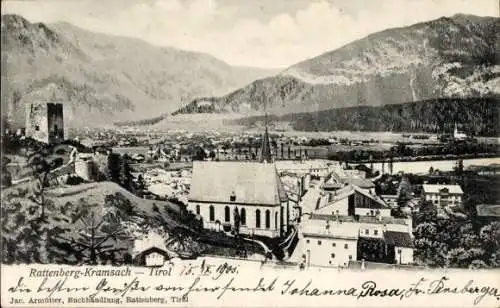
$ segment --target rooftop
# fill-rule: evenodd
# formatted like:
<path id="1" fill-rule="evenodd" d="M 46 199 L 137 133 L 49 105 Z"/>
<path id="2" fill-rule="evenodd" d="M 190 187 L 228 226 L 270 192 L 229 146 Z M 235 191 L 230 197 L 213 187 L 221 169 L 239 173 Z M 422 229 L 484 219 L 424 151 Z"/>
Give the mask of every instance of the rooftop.
<path id="1" fill-rule="evenodd" d="M 463 194 L 463 192 L 460 186 L 458 185 L 454 185 L 434 184 L 423 184 L 423 189 L 424 193 L 439 193 L 444 189 L 448 189 L 449 193 L 452 194 Z"/>
<path id="2" fill-rule="evenodd" d="M 303 225 L 301 231 L 305 236 L 309 235 L 310 236 L 325 237 L 347 239 L 357 239 L 359 232 L 359 227 L 355 224 L 341 224 L 329 223 L 327 228 L 327 222 L 319 222 L 316 220 L 310 220 Z"/>
<path id="3" fill-rule="evenodd" d="M 476 206 L 478 216 L 487 217 L 500 217 L 500 204 L 481 204 Z"/>
<path id="4" fill-rule="evenodd" d="M 376 203 L 376 207 L 381 209 L 384 208 L 388 208 L 387 204 L 379 196 L 370 193 L 363 189 L 354 185 L 347 185 L 336 191 L 332 193 L 330 193 L 327 202 L 319 202 L 317 209 L 323 208 L 333 204 L 348 197 L 356 192 L 365 196 L 371 199 Z M 361 208 L 364 206 L 355 206 Z"/>
<path id="5" fill-rule="evenodd" d="M 333 172 L 330 178 L 325 182 L 324 187 L 328 188 L 332 187 L 333 188 L 337 187 L 342 184 L 349 184 L 357 186 L 361 188 L 371 188 L 375 187 L 373 182 L 355 173 L 351 172 Z"/>
<path id="6" fill-rule="evenodd" d="M 288 200 L 285 190 L 277 172 L 275 165 L 270 163 L 225 161 L 219 162 L 201 161 L 193 162 L 193 172 L 189 199 L 193 201 L 210 202 L 219 202 L 226 203 L 231 202 L 230 198 L 233 194 L 235 198 L 233 202 L 241 204 L 266 205 L 278 205 Z"/>
<path id="7" fill-rule="evenodd" d="M 384 233 L 384 237 L 388 245 L 393 245 L 399 247 L 405 247 L 412 248 L 413 246 L 413 242 L 411 238 L 409 233 L 403 232 L 389 231 L 385 231 Z"/>
<path id="8" fill-rule="evenodd" d="M 373 216 L 359 216 L 358 220 L 354 216 L 339 215 L 315 214 L 311 214 L 310 220 L 316 221 L 320 220 L 327 221 L 347 223 L 346 225 L 350 223 L 360 223 L 383 224 L 394 224 L 407 225 L 408 221 L 404 219 L 384 216 L 377 217 Z"/>

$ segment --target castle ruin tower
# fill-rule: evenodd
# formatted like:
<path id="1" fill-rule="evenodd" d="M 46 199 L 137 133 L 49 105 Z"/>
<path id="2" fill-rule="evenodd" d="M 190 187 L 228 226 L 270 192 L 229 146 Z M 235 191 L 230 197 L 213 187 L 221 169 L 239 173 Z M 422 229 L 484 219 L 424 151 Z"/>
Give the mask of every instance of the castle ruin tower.
<path id="1" fill-rule="evenodd" d="M 64 141 L 64 127 L 63 108 L 63 104 L 57 103 L 35 102 L 37 103 L 30 103 L 26 104 L 26 136 L 48 144 L 55 144 Z"/>

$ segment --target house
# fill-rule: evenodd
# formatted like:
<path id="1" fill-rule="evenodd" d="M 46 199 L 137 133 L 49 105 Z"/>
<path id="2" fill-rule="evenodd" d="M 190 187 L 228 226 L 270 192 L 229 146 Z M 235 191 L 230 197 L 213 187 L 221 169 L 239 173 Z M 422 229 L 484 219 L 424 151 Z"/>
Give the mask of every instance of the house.
<path id="1" fill-rule="evenodd" d="M 336 163 L 322 160 L 312 160 L 300 161 L 286 160 L 276 161 L 276 168 L 281 172 L 286 172 L 298 174 L 303 175 L 307 175 L 315 177 L 325 177 L 329 175 L 335 169 Z"/>
<path id="2" fill-rule="evenodd" d="M 352 216 L 356 215 L 361 216 L 378 216 L 389 217 L 391 214 L 391 210 L 385 202 L 380 197 L 357 186 L 353 185 L 348 185 L 336 191 L 329 193 L 328 198 L 325 202 L 319 202 L 314 212 L 317 214 L 326 214 Z"/>
<path id="3" fill-rule="evenodd" d="M 371 181 L 365 178 L 365 173 L 359 170 L 338 170 L 335 172 L 333 172 L 323 185 L 323 189 L 335 191 L 347 185 L 354 185 L 360 188 L 370 191 L 374 192 L 375 184 Z"/>
<path id="4" fill-rule="evenodd" d="M 359 228 L 352 224 L 344 224 L 319 218 L 308 220 L 302 227 L 302 233 L 304 244 L 305 260 L 306 266 L 322 266 L 326 267 L 333 266 L 347 266 L 350 260 L 356 260 L 357 252 L 357 244 Z"/>
<path id="5" fill-rule="evenodd" d="M 385 231 L 384 236 L 388 251 L 394 251 L 394 259 L 396 264 L 409 264 L 413 263 L 413 241 L 409 233 L 405 232 L 389 231 Z"/>
<path id="6" fill-rule="evenodd" d="M 193 161 L 192 179 L 188 202 L 188 210 L 202 217 L 203 225 L 205 229 L 228 232 L 237 230 L 240 234 L 257 235 L 273 238 L 285 236 L 288 231 L 290 217 L 289 200 L 271 156 L 268 134 L 266 130 L 260 156 L 257 162 L 253 161 L 240 162 L 230 161 Z"/>
<path id="7" fill-rule="evenodd" d="M 170 259 L 168 252 L 163 249 L 153 246 L 139 253 L 135 258 L 135 264 L 142 266 L 151 266 L 151 267 L 155 266 L 162 267 L 166 261 Z"/>
<path id="8" fill-rule="evenodd" d="M 392 208 L 397 208 L 398 206 L 397 202 L 398 200 L 398 195 L 396 194 L 392 195 L 381 195 L 380 197 Z"/>
<path id="9" fill-rule="evenodd" d="M 455 125 L 454 131 L 453 135 L 454 139 L 459 140 L 463 140 L 467 139 L 467 134 L 463 131 L 458 130 L 458 127 L 456 123 Z"/>
<path id="10" fill-rule="evenodd" d="M 477 216 L 481 217 L 500 218 L 500 204 L 480 204 L 476 206 L 477 214 Z"/>
<path id="11" fill-rule="evenodd" d="M 461 204 L 463 196 L 463 191 L 459 185 L 452 185 L 430 184 L 424 184 L 422 192 L 424 200 L 429 201 L 436 205 L 443 207 L 454 207 Z"/>
<path id="12" fill-rule="evenodd" d="M 348 266 L 349 262 L 354 261 L 366 254 L 363 243 L 380 243 L 382 256 L 372 262 L 393 262 L 399 264 L 408 264 L 413 263 L 412 226 L 411 219 L 399 219 L 391 217 L 380 217 L 362 216 L 358 217 L 333 215 L 312 214 L 307 222 L 302 226 L 303 246 L 306 264 L 310 266 Z"/>

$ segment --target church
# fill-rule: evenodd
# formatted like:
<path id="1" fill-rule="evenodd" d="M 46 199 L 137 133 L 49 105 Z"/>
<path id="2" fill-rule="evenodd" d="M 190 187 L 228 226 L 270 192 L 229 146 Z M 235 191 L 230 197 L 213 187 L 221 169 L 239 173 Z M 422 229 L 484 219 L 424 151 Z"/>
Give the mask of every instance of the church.
<path id="1" fill-rule="evenodd" d="M 223 161 L 199 161 L 193 162 L 193 170 L 191 186 L 188 203 L 188 210 L 202 217 L 204 229 L 230 232 L 236 229 L 240 234 L 264 236 L 272 238 L 284 237 L 288 230 L 290 217 L 288 198 L 272 158 L 267 127 L 266 128 L 258 161 L 245 162 Z"/>

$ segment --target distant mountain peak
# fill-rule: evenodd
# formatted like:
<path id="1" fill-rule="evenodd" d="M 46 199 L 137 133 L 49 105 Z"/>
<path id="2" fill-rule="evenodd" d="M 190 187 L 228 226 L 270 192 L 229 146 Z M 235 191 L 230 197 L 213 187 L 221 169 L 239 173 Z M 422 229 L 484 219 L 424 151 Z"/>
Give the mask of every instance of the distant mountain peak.
<path id="1" fill-rule="evenodd" d="M 269 110 L 276 114 L 306 112 L 356 106 L 375 106 L 401 103 L 445 97 L 481 97 L 494 93 L 500 93 L 497 70 L 500 60 L 497 55 L 500 18 L 458 14 L 450 17 L 445 17 L 404 27 L 388 29 L 372 34 L 333 50 L 295 64 L 273 77 L 258 80 L 246 87 L 219 98 L 204 99 L 212 102 L 212 107 L 198 106 L 196 100 L 178 112 L 199 112 L 205 110 L 212 110 L 216 112 L 243 112 L 259 110 L 266 104 L 271 106 Z"/>
<path id="2" fill-rule="evenodd" d="M 116 36 L 88 31 L 66 22 L 52 24 L 32 23 L 20 15 L 8 14 L 2 16 L 1 22 L 2 50 L 2 67 L 8 75 L 2 77 L 2 117 L 19 127 L 24 124 L 24 109 L 22 104 L 35 100 L 57 100 L 63 102 L 69 118 L 67 123 L 74 126 L 101 125 L 115 121 L 145 118 L 163 113 L 171 112 L 195 97 L 221 95 L 234 90 L 251 82 L 256 79 L 271 75 L 276 72 L 257 69 L 233 67 L 208 54 L 152 45 L 138 38 Z"/>

